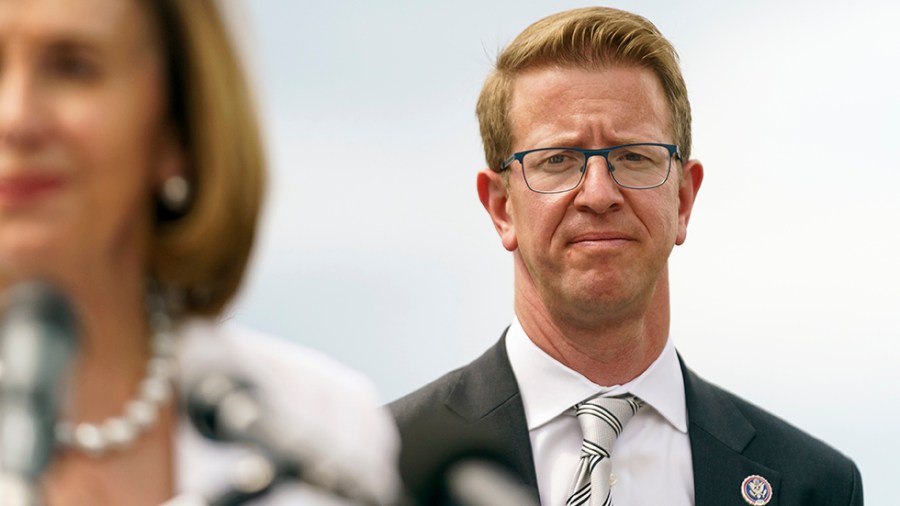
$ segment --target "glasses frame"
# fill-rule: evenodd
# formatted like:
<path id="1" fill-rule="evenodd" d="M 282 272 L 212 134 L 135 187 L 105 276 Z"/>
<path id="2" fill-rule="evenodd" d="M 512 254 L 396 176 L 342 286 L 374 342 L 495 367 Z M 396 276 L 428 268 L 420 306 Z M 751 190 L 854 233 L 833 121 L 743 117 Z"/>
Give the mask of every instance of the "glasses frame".
<path id="1" fill-rule="evenodd" d="M 588 160 L 594 156 L 601 156 L 606 160 L 607 170 L 615 183 L 623 188 L 639 190 L 656 188 L 666 183 L 671 172 L 672 158 L 682 162 L 680 151 L 676 145 L 659 143 L 630 143 L 599 149 L 584 149 L 568 147 L 547 147 L 515 152 L 501 163 L 500 172 L 508 170 L 513 162 L 517 160 L 522 168 L 523 179 L 530 190 L 536 193 L 547 194 L 565 193 L 579 187 L 584 178 Z M 564 190 L 546 191 L 535 190 L 528 182 L 528 178 L 525 176 L 524 157 L 530 153 L 550 150 L 564 150 L 580 152 L 584 155 L 584 162 L 580 170 L 580 177 L 576 184 L 570 188 Z M 669 162 L 665 178 L 658 184 L 651 186 L 631 186 L 620 183 L 615 176 L 615 169 L 607 157 L 612 151 L 623 148 L 636 146 L 657 146 L 666 148 L 669 153 Z"/>

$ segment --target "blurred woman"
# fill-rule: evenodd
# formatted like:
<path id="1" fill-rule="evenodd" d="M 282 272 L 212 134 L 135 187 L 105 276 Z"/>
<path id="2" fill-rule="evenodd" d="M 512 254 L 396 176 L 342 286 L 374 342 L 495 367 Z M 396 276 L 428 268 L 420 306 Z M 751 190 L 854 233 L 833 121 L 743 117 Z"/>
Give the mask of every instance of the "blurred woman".
<path id="1" fill-rule="evenodd" d="M 223 484 L 236 451 L 208 443 L 193 432 L 179 409 L 176 394 L 184 392 L 184 375 L 204 367 L 236 367 L 252 377 L 288 417 L 298 440 L 307 436 L 316 450 L 333 449 L 332 459 L 354 458 L 362 478 L 386 498 L 394 487 L 393 460 L 396 444 L 393 426 L 377 407 L 370 387 L 359 376 L 314 353 L 219 322 L 222 313 L 240 285 L 251 250 L 264 184 L 264 161 L 258 128 L 245 80 L 215 3 L 211 0 L 0 0 L 0 289 L 31 279 L 50 279 L 70 297 L 81 322 L 81 344 L 57 430 L 59 450 L 42 480 L 42 497 L 48 505 L 155 505 L 185 491 L 213 492 Z"/>

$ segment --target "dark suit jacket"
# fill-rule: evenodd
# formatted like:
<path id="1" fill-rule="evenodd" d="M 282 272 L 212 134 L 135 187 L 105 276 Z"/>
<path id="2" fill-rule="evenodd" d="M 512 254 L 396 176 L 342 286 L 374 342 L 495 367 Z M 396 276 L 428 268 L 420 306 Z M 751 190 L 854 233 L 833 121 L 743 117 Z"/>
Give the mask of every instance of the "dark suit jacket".
<path id="1" fill-rule="evenodd" d="M 861 506 L 863 502 L 861 475 L 853 462 L 829 446 L 770 414 L 702 379 L 682 364 L 694 476 L 695 506 L 747 506 L 739 489 L 747 475 L 764 476 L 772 485 L 773 497 L 767 506 Z M 502 460 L 519 476 L 537 499 L 538 491 L 529 436 L 519 389 L 507 357 L 504 337 L 479 358 L 389 405 L 397 421 L 403 441 L 400 463 L 401 473 L 413 495 L 422 500 L 433 494 L 435 477 L 447 463 L 460 456 L 487 453 Z"/>

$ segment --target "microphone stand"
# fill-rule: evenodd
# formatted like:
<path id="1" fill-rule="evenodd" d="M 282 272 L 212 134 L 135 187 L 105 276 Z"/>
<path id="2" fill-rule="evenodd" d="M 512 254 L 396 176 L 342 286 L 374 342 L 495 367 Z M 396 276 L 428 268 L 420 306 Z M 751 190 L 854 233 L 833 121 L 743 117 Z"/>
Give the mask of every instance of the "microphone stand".
<path id="1" fill-rule="evenodd" d="M 280 481 L 295 474 L 288 466 L 279 466 L 271 457 L 261 454 L 255 454 L 245 458 L 237 463 L 228 489 L 222 492 L 208 502 L 209 506 L 240 506 L 247 502 L 264 496 L 271 492 Z"/>
<path id="2" fill-rule="evenodd" d="M 54 431 L 57 416 L 63 377 L 76 350 L 78 333 L 76 317 L 66 297 L 50 283 L 37 281 L 16 285 L 8 291 L 8 303 L 0 323 L 0 506 L 37 506 L 41 504 L 37 483 L 51 460 L 56 441 Z"/>
<path id="3" fill-rule="evenodd" d="M 0 475 L 0 505 L 7 506 L 42 506 L 35 492 L 35 487 L 33 483 L 18 474 L 5 472 Z"/>
<path id="4" fill-rule="evenodd" d="M 211 498 L 206 498 L 191 494 L 183 494 L 167 502 L 163 506 L 241 506 L 267 495 L 279 485 L 286 482 L 294 480 L 301 482 L 300 478 L 301 474 L 294 463 L 286 462 L 279 464 L 271 457 L 262 453 L 255 453 L 237 462 L 233 470 L 232 476 L 227 488 Z M 353 503 L 361 506 L 388 506 L 369 500 Z"/>
<path id="5" fill-rule="evenodd" d="M 290 430 L 278 423 L 256 398 L 255 386 L 246 380 L 221 373 L 212 373 L 200 379 L 189 392 L 187 402 L 187 412 L 193 424 L 204 436 L 215 441 L 247 444 L 256 450 L 255 463 L 245 475 L 252 477 L 254 471 L 259 474 L 245 483 L 240 479 L 227 491 L 212 500 L 210 506 L 234 506 L 267 493 L 282 482 L 291 481 L 305 483 L 352 501 L 361 506 L 385 506 L 369 493 L 352 477 L 330 467 L 318 465 L 320 460 L 305 450 L 303 441 L 290 435 Z"/>

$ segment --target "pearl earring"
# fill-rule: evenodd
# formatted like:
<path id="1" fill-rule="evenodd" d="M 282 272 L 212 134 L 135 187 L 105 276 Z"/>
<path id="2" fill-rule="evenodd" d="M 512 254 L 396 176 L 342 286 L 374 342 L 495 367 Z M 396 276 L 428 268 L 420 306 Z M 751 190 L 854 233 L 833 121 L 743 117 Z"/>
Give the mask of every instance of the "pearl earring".
<path id="1" fill-rule="evenodd" d="M 176 175 L 168 178 L 163 183 L 160 196 L 163 205 L 171 212 L 181 212 L 186 209 L 190 193 L 190 185 L 186 178 L 180 175 Z"/>

